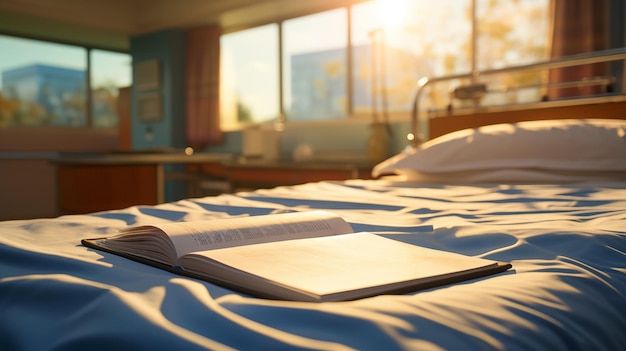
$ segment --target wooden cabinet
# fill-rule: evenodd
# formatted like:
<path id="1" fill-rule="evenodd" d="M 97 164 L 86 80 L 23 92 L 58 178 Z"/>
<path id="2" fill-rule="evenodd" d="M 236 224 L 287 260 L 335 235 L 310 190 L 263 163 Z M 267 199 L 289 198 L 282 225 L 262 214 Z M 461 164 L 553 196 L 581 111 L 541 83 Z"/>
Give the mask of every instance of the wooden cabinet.
<path id="1" fill-rule="evenodd" d="M 158 203 L 157 184 L 157 165 L 59 165 L 57 171 L 58 206 L 61 213 L 84 213 L 123 208 L 135 205 L 153 205 Z"/>
<path id="2" fill-rule="evenodd" d="M 166 180 L 181 180 L 187 182 L 187 197 L 197 197 L 216 193 L 274 187 L 282 185 L 292 185 L 325 180 L 344 180 L 358 178 L 366 179 L 371 178 L 370 171 L 373 165 L 332 162 L 310 162 L 260 161 L 236 162 L 232 160 L 230 155 L 204 154 L 196 154 L 189 156 L 182 154 L 128 154 L 68 155 L 55 161 L 57 170 L 57 202 L 60 213 L 85 213 L 124 208 L 135 205 L 154 205 L 165 201 L 164 190 Z M 182 172 L 166 172 L 164 168 L 166 164 L 186 164 Z M 209 184 L 202 189 L 198 189 L 204 184 Z"/>
<path id="3" fill-rule="evenodd" d="M 84 213 L 129 207 L 135 205 L 153 205 L 166 201 L 165 194 L 165 180 L 170 179 L 179 179 L 186 182 L 194 182 L 196 174 L 180 173 L 166 171 L 166 165 L 208 164 L 231 159 L 231 154 L 215 154 L 201 153 L 189 155 L 182 152 L 174 152 L 152 153 L 131 152 L 92 154 L 65 154 L 53 161 L 56 165 L 57 173 L 57 204 L 61 213 Z"/>

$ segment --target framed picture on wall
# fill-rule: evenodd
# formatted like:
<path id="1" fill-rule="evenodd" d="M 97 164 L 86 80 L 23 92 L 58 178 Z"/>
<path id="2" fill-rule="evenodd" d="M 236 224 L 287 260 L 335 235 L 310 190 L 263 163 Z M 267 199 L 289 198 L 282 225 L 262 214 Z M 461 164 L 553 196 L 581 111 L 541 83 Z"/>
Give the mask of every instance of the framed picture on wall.
<path id="1" fill-rule="evenodd" d="M 159 89 L 161 85 L 160 82 L 161 79 L 160 74 L 160 65 L 158 60 L 151 60 L 138 63 L 135 66 L 135 83 L 138 91 L 142 92 Z"/>
<path id="2" fill-rule="evenodd" d="M 162 119 L 162 97 L 160 92 L 151 92 L 149 93 L 143 93 L 139 94 L 137 102 L 138 104 L 138 117 L 140 121 L 158 121 Z"/>

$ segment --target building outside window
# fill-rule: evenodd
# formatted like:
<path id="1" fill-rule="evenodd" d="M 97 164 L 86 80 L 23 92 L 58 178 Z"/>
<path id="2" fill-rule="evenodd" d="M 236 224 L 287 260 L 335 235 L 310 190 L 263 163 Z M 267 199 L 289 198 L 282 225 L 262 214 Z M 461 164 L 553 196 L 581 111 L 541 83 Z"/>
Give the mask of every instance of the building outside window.
<path id="1" fill-rule="evenodd" d="M 288 121 L 331 119 L 345 118 L 348 114 L 347 87 L 347 60 L 348 38 L 347 26 L 348 20 L 346 7 L 333 10 L 287 20 L 282 24 L 283 36 L 283 58 L 282 62 L 283 76 L 283 110 Z"/>
<path id="2" fill-rule="evenodd" d="M 129 54 L 98 50 L 89 50 L 83 47 L 0 35 L 0 117 L 0 128 L 27 126 L 117 127 L 118 122 L 116 109 L 117 89 L 131 84 L 131 59 Z M 86 88 L 91 81 L 90 90 Z M 87 76 L 90 71 L 91 77 Z"/>
<path id="3" fill-rule="evenodd" d="M 309 53 L 295 54 L 290 57 L 290 76 L 288 101 L 291 101 L 286 107 L 286 115 L 289 121 L 302 120 L 314 120 L 345 117 L 347 113 L 346 82 L 346 49 L 338 49 L 319 51 Z"/>
<path id="4" fill-rule="evenodd" d="M 2 74 L 2 82 L 4 99 L 11 101 L 19 101 L 11 117 L 4 123 L 27 125 L 59 125 L 82 126 L 86 125 L 86 105 L 85 94 L 86 72 L 82 70 L 42 64 L 30 64 L 30 65 L 4 70 Z"/>

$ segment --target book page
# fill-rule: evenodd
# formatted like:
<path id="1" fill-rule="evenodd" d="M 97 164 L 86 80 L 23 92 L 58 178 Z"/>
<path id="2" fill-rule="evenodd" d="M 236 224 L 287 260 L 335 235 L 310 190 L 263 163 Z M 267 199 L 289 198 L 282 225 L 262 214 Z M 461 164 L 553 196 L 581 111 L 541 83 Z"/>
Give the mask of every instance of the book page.
<path id="1" fill-rule="evenodd" d="M 389 289 L 407 286 L 416 286 L 421 282 L 427 283 L 453 275 L 463 274 L 470 271 L 496 265 L 494 261 L 416 246 L 368 233 L 356 233 L 338 236 L 285 241 L 260 245 L 247 246 L 193 253 L 183 257 L 180 261 L 184 269 L 234 283 L 278 296 L 284 293 L 285 288 L 321 298 L 334 295 L 336 299 L 352 298 L 380 293 Z"/>
<path id="2" fill-rule="evenodd" d="M 220 219 L 206 221 L 166 223 L 154 226 L 168 234 L 174 245 L 178 257 L 190 252 L 199 251 L 268 242 L 351 233 L 353 228 L 340 217 L 329 212 L 320 211 L 303 212 L 257 216 Z"/>

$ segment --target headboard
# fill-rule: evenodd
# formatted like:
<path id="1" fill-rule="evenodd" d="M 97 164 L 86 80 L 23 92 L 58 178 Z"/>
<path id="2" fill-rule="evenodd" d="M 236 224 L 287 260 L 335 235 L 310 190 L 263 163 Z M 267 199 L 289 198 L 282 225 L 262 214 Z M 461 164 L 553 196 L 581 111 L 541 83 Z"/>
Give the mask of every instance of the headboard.
<path id="1" fill-rule="evenodd" d="M 468 80 L 477 81 L 479 77 L 498 74 L 537 70 L 545 70 L 622 60 L 626 60 L 626 48 L 620 48 L 570 56 L 558 59 L 520 66 L 433 78 L 420 80 L 413 102 L 412 117 L 411 121 L 412 129 L 409 139 L 415 146 L 427 140 L 453 131 L 500 123 L 512 123 L 526 121 L 552 119 L 576 119 L 593 118 L 626 119 L 626 95 L 623 91 L 619 92 L 609 92 L 592 96 L 498 106 L 481 106 L 476 103 L 473 107 L 460 110 L 449 109 L 427 114 L 420 110 L 420 101 L 426 89 L 436 83 L 457 80 Z M 459 94 L 466 98 L 475 96 L 477 101 L 489 91 L 483 83 L 474 83 L 457 89 L 450 95 Z M 579 81 L 566 83 L 573 86 L 588 84 L 608 85 L 607 79 L 603 77 L 592 77 Z"/>
<path id="2" fill-rule="evenodd" d="M 512 123 L 526 121 L 553 119 L 577 119 L 594 118 L 617 119 L 626 119 L 626 95 L 610 97 L 587 98 L 519 105 L 500 109 L 478 110 L 470 114 L 452 114 L 428 119 L 428 135 L 430 139 L 458 130 L 500 123 Z"/>

